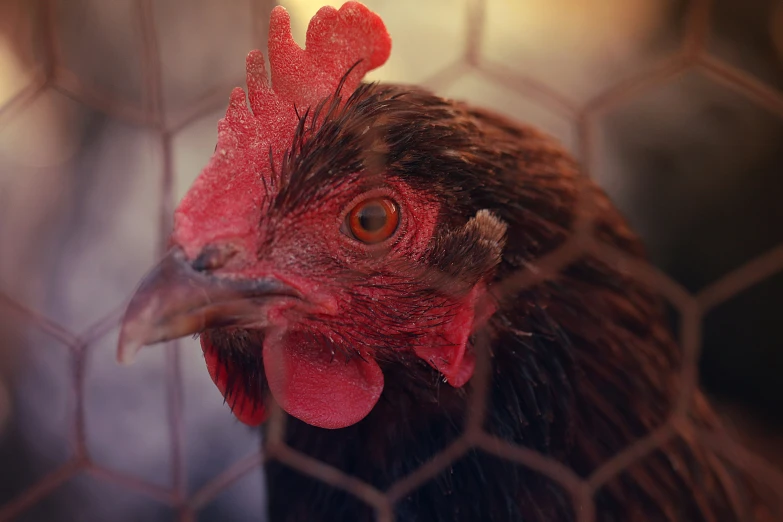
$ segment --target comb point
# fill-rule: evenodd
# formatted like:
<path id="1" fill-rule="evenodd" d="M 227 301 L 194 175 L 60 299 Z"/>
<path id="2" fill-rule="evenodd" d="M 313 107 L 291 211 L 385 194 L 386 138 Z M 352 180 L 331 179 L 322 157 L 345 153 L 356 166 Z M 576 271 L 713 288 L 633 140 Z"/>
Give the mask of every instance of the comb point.
<path id="1" fill-rule="evenodd" d="M 264 89 L 265 91 L 268 87 L 268 81 L 265 62 L 262 51 L 257 50 L 251 50 L 246 57 L 246 76 L 248 87 L 252 90 Z M 255 89 L 250 88 L 255 86 Z"/>
<path id="2" fill-rule="evenodd" d="M 246 81 L 248 89 L 248 97 L 252 111 L 257 117 L 261 115 L 264 107 L 270 103 L 270 98 L 272 95 L 263 54 L 257 50 L 253 50 L 247 55 L 246 62 Z"/>
<path id="3" fill-rule="evenodd" d="M 292 45 L 299 48 L 295 41 L 291 32 L 290 15 L 286 9 L 282 6 L 278 6 L 273 9 L 270 18 L 269 32 L 268 41 L 269 53 L 272 54 L 272 48 L 283 44 L 288 46 Z"/>
<path id="4" fill-rule="evenodd" d="M 333 33 L 333 29 L 336 24 L 339 15 L 338 10 L 330 6 L 322 6 L 310 20 L 308 26 L 306 34 L 305 47 L 306 50 L 311 50 L 324 41 L 324 39 Z"/>
<path id="5" fill-rule="evenodd" d="M 246 93 L 241 87 L 235 87 L 230 94 L 229 106 L 227 114 L 227 117 L 234 119 L 234 117 L 243 117 L 247 114 Z"/>

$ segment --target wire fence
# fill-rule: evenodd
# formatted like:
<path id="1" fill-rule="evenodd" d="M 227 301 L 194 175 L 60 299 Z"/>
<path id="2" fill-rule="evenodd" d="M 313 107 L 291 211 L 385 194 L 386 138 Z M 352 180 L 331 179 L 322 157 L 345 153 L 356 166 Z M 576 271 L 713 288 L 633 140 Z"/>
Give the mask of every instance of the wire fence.
<path id="1" fill-rule="evenodd" d="M 268 436 L 257 453 L 235 463 L 195 492 L 189 492 L 186 486 L 181 368 L 176 342 L 167 345 L 165 359 L 171 455 L 172 487 L 165 487 L 101 466 L 92 460 L 85 433 L 84 387 L 87 352 L 91 344 L 117 326 L 122 308 L 115 309 L 82 332 L 73 332 L 0 292 L 0 307 L 62 343 L 70 352 L 74 410 L 69 413 L 74 456 L 0 509 L 0 522 L 11 521 L 78 473 L 87 473 L 176 508 L 179 522 L 195 520 L 197 513 L 218 495 L 247 474 L 259 471 L 264 462 L 272 459 L 354 495 L 376 509 L 379 521 L 392 522 L 395 503 L 443 471 L 473 447 L 517 463 L 552 479 L 570 493 L 579 522 L 592 522 L 595 518 L 594 494 L 608 481 L 678 435 L 697 437 L 701 444 L 773 489 L 783 500 L 783 473 L 733 440 L 725 430 L 705 431 L 693 424 L 688 415 L 698 384 L 697 362 L 699 358 L 703 317 L 712 309 L 746 289 L 783 270 L 783 243 L 694 294 L 652 265 L 636 259 L 594 237 L 590 197 L 581 198 L 582 216 L 568 241 L 505 283 L 520 289 L 557 277 L 560 270 L 587 254 L 657 290 L 679 311 L 681 319 L 680 342 L 684 355 L 680 378 L 680 397 L 666 423 L 598 467 L 590 476 L 583 478 L 563 464 L 524 447 L 514 445 L 483 431 L 482 420 L 486 404 L 490 365 L 486 339 L 477 340 L 478 359 L 469 419 L 463 435 L 413 473 L 384 491 L 288 447 L 285 442 L 285 414 L 275 407 L 270 415 Z M 769 112 L 783 118 L 783 93 L 708 53 L 710 1 L 693 1 L 686 16 L 685 36 L 677 52 L 601 93 L 583 104 L 577 104 L 536 79 L 522 76 L 484 61 L 479 50 L 482 41 L 486 6 L 484 0 L 469 0 L 462 59 L 433 74 L 424 84 L 437 92 L 472 70 L 483 71 L 488 77 L 571 119 L 577 125 L 579 154 L 588 176 L 594 162 L 595 123 L 607 110 L 694 69 L 753 101 Z M 170 230 L 173 207 L 172 139 L 184 126 L 225 104 L 231 85 L 211 92 L 190 106 L 173 114 L 164 109 L 161 62 L 151 0 L 136 0 L 135 15 L 143 36 L 141 49 L 146 97 L 142 107 L 116 99 L 86 82 L 64 67 L 54 21 L 55 0 L 46 0 L 38 13 L 44 53 L 31 83 L 0 109 L 0 127 L 18 115 L 47 90 L 53 90 L 121 121 L 142 125 L 156 132 L 163 150 L 164 168 L 160 183 L 163 193 L 160 215 L 159 250 L 162 254 Z M 258 2 L 249 15 L 259 22 L 255 39 L 263 49 L 261 24 L 269 15 Z"/>

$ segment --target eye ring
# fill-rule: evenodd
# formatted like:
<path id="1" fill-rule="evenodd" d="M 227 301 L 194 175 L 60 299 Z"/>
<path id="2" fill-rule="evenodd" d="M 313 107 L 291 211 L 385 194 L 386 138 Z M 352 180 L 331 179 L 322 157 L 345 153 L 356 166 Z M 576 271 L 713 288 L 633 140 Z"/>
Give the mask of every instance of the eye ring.
<path id="1" fill-rule="evenodd" d="M 346 225 L 354 239 L 366 244 L 376 244 L 385 241 L 394 235 L 398 228 L 400 220 L 400 212 L 399 205 L 389 197 L 372 197 L 361 201 L 353 207 L 346 217 Z"/>

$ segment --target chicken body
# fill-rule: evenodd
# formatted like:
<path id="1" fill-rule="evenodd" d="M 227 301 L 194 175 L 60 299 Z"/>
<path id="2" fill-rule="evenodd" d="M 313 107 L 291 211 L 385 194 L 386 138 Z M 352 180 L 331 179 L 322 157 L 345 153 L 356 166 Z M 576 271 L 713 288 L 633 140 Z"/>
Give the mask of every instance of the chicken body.
<path id="1" fill-rule="evenodd" d="M 264 421 L 270 396 L 288 414 L 285 443 L 385 492 L 464 434 L 474 390 L 479 338 L 489 343 L 489 385 L 482 426 L 488 434 L 556 460 L 585 477 L 626 447 L 666 423 L 679 400 L 682 355 L 669 330 L 662 299 L 621 272 L 588 256 L 575 260 L 555 277 L 531 287 L 514 287 L 514 274 L 536 269 L 540 259 L 567 241 L 580 217 L 579 196 L 592 200 L 594 237 L 637 259 L 644 256 L 642 246 L 604 195 L 580 176 L 575 163 L 549 136 L 501 117 L 412 87 L 358 83 L 364 74 L 387 60 L 391 43 L 380 19 L 355 1 L 339 9 L 322 8 L 311 21 L 304 51 L 293 42 L 286 10 L 275 8 L 270 21 L 269 78 L 263 56 L 255 50 L 247 57 L 248 95 L 236 88 L 220 126 L 216 153 L 176 210 L 170 252 L 144 281 L 129 306 L 120 336 L 120 359 L 127 360 L 140 346 L 198 333 L 210 374 L 237 418 L 254 427 Z M 745 522 L 755 497 L 748 478 L 699 446 L 688 429 L 682 429 L 596 491 L 597 521 Z M 438 475 L 395 502 L 396 520 L 403 522 L 568 522 L 583 510 L 561 486 L 535 472 L 477 449 L 470 449 Z M 272 522 L 371 521 L 374 510 L 351 496 L 272 460 L 266 464 Z M 702 396 L 695 394 L 688 408 L 694 426 L 711 427 L 717 422 Z"/>
<path id="2" fill-rule="evenodd" d="M 677 393 L 681 355 L 668 330 L 662 300 L 629 278 L 590 257 L 574 262 L 557 279 L 511 294 L 503 282 L 506 277 L 533 264 L 566 240 L 576 219 L 579 174 L 573 160 L 547 136 L 493 114 L 407 87 L 362 85 L 346 104 L 305 137 L 304 147 L 290 165 L 292 172 L 334 162 L 364 165 L 364 176 L 377 184 L 394 177 L 439 202 L 438 234 L 425 267 L 447 276 L 441 281 L 400 281 L 400 291 L 423 295 L 461 282 L 490 277 L 490 290 L 498 299 L 498 310 L 471 338 L 485 334 L 491 339 L 491 383 L 485 428 L 489 433 L 563 462 L 584 476 L 628 445 L 663 424 L 671 413 Z M 445 384 L 440 373 L 404 347 L 391 353 L 387 346 L 378 358 L 387 383 L 375 408 L 360 422 L 337 430 L 326 430 L 289 417 L 286 440 L 290 446 L 384 490 L 420 466 L 463 434 L 472 384 L 457 388 Z M 451 466 L 400 501 L 397 507 L 397 521 L 428 521 L 549 522 L 575 520 L 569 493 L 539 474 L 477 450 L 471 450 Z M 695 521 L 739 521 L 727 497 L 726 469 L 687 440 L 677 436 L 662 449 L 654 451 L 597 493 L 598 520 Z M 274 461 L 267 465 L 271 521 L 371 521 L 374 510 L 355 498 Z M 500 263 L 483 265 L 472 238 L 460 235 L 461 228 L 481 210 L 488 210 L 508 225 Z M 642 256 L 642 247 L 598 189 L 591 188 L 588 196 L 597 198 L 596 234 L 603 240 L 634 256 Z M 213 330 L 205 333 L 225 354 L 248 354 L 255 342 L 249 332 Z M 373 337 L 369 324 L 383 325 L 383 318 L 351 323 L 350 313 L 335 326 Z M 711 412 L 697 399 L 694 414 L 701 423 L 712 423 Z M 242 355 L 241 365 L 263 365 L 262 357 L 249 361 Z M 370 124 L 374 131 L 369 144 L 363 132 Z M 336 153 L 331 143 L 343 144 Z"/>

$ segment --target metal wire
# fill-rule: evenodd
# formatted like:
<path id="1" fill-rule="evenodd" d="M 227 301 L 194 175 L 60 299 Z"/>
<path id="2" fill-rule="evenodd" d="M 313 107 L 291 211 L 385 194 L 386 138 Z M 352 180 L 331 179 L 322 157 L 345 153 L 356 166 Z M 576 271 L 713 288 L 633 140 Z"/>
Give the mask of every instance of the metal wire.
<path id="1" fill-rule="evenodd" d="M 706 447 L 754 475 L 783 496 L 783 474 L 721 431 L 705 432 L 693 425 L 688 415 L 698 383 L 697 362 L 700 349 L 701 322 L 706 312 L 783 269 L 783 244 L 740 267 L 695 295 L 651 265 L 631 258 L 593 237 L 589 197 L 582 191 L 585 221 L 577 224 L 570 240 L 520 273 L 513 275 L 504 285 L 519 289 L 554 277 L 572 261 L 586 253 L 660 291 L 680 313 L 683 321 L 681 345 L 685 355 L 681 376 L 681 397 L 665 424 L 623 450 L 584 479 L 558 461 L 492 436 L 481 429 L 490 370 L 485 339 L 477 340 L 478 360 L 471 419 L 464 435 L 385 492 L 286 446 L 283 438 L 285 415 L 278 409 L 273 413 L 265 448 L 237 462 L 189 495 L 186 485 L 181 364 L 175 342 L 167 348 L 165 362 L 167 381 L 167 410 L 170 423 L 171 487 L 163 487 L 124 473 L 102 467 L 91 461 L 85 433 L 83 384 L 85 376 L 85 361 L 91 345 L 116 325 L 121 311 L 113 310 L 79 335 L 0 292 L 0 307 L 68 347 L 72 356 L 72 392 L 75 405 L 71 417 L 74 457 L 0 508 L 0 522 L 10 521 L 78 473 L 87 473 L 176 508 L 179 522 L 194 520 L 198 511 L 248 473 L 257 472 L 267 459 L 274 459 L 309 476 L 350 493 L 376 509 L 378 521 L 392 522 L 395 502 L 433 478 L 473 447 L 520 464 L 553 480 L 571 494 L 579 522 L 592 522 L 595 517 L 594 493 L 614 477 L 682 432 L 696 434 Z M 424 84 L 434 89 L 444 89 L 471 71 L 481 71 L 489 80 L 513 89 L 573 121 L 579 130 L 579 152 L 588 176 L 592 164 L 595 122 L 610 108 L 677 77 L 688 70 L 697 69 L 769 111 L 783 117 L 783 94 L 752 76 L 707 54 L 705 43 L 709 40 L 710 1 L 694 0 L 685 22 L 685 34 L 678 52 L 609 88 L 580 106 L 551 87 L 483 59 L 480 51 L 486 9 L 485 0 L 469 0 L 464 54 L 460 60 L 433 74 Z M 143 37 L 140 52 L 144 69 L 145 97 L 142 108 L 124 101 L 86 83 L 63 65 L 53 18 L 55 0 L 42 0 L 39 26 L 45 54 L 29 85 L 0 109 L 0 128 L 50 88 L 116 119 L 146 126 L 158 133 L 164 160 L 159 246 L 162 250 L 170 230 L 173 199 L 172 137 L 190 123 L 226 103 L 229 86 L 211 91 L 188 107 L 168 117 L 164 109 L 161 62 L 151 0 L 137 0 L 136 11 Z M 253 19 L 261 17 L 259 6 L 253 3 Z M 259 43 L 262 30 L 255 24 L 254 39 Z"/>

